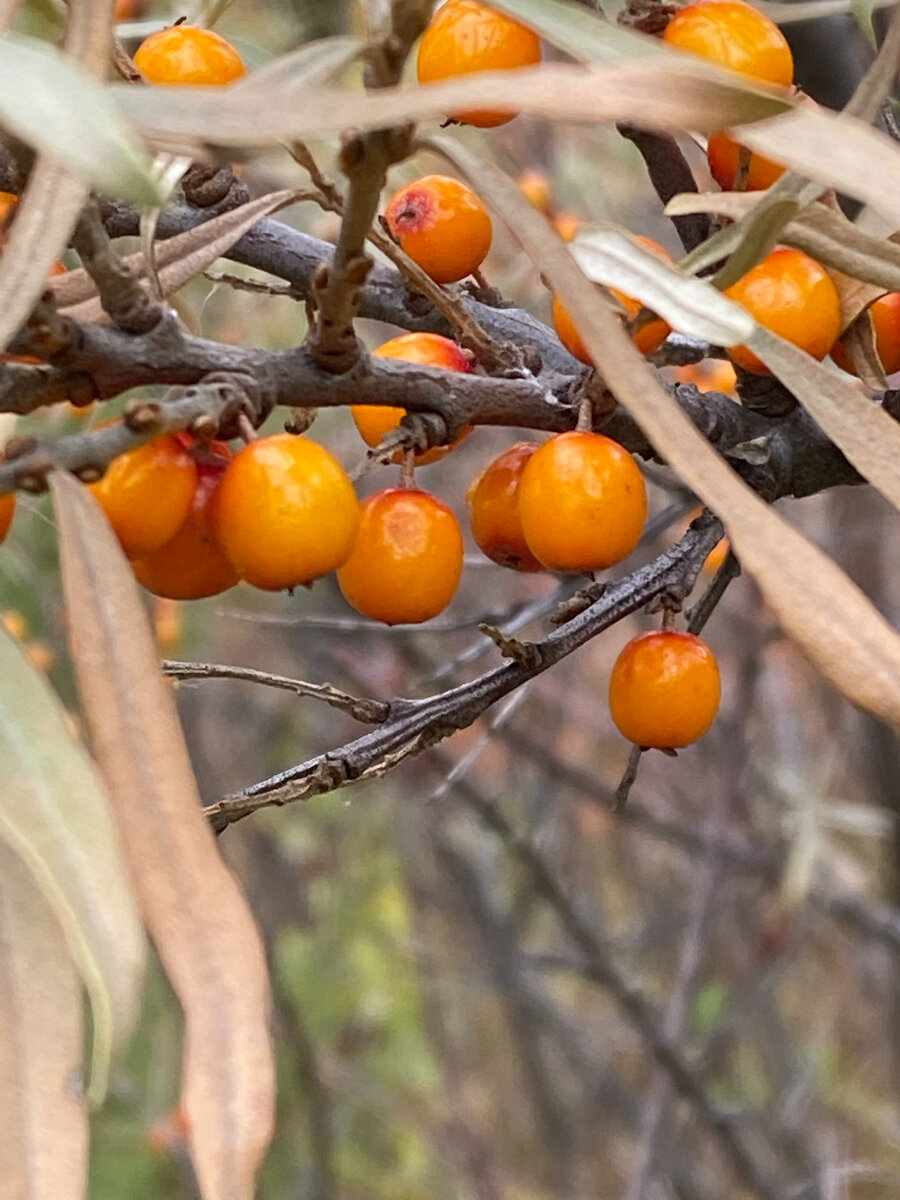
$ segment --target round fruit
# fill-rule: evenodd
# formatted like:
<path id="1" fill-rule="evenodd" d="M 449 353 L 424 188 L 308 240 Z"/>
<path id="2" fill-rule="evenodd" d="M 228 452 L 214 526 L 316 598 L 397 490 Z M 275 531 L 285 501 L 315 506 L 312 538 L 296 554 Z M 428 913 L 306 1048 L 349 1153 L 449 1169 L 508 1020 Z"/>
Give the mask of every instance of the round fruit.
<path id="1" fill-rule="evenodd" d="M 689 364 L 675 369 L 674 378 L 677 383 L 692 383 L 702 392 L 719 392 L 729 395 L 734 393 L 736 385 L 736 373 L 731 363 L 721 359 L 705 359 L 700 362 Z"/>
<path id="2" fill-rule="evenodd" d="M 138 19 L 143 16 L 147 4 L 146 0 L 116 0 L 115 15 L 116 21 L 125 21 Z"/>
<path id="3" fill-rule="evenodd" d="M 819 360 L 829 352 L 840 332 L 841 321 L 839 297 L 833 281 L 823 267 L 801 251 L 779 246 L 723 293 L 747 309 L 759 324 L 797 346 Z M 748 371 L 758 374 L 769 374 L 768 368 L 746 347 L 738 346 L 728 349 L 733 361 Z"/>
<path id="4" fill-rule="evenodd" d="M 101 480 L 88 486 L 103 509 L 128 558 L 139 558 L 155 551 L 175 536 L 190 512 L 198 484 L 198 474 L 195 462 L 176 436 L 165 435 L 121 455 L 112 462 Z"/>
<path id="5" fill-rule="evenodd" d="M 563 241 L 568 242 L 573 242 L 582 223 L 581 218 L 572 213 L 566 212 L 556 214 L 553 218 L 552 223 L 556 231 Z"/>
<path id="6" fill-rule="evenodd" d="M 421 41 L 417 61 L 417 74 L 420 83 L 433 83 L 474 72 L 505 70 L 536 65 L 541 59 L 540 37 L 531 30 L 510 17 L 474 0 L 449 0 L 435 14 Z M 516 113 L 474 110 L 453 114 L 452 120 L 484 128 L 501 125 L 512 119 Z"/>
<path id="7" fill-rule="evenodd" d="M 587 573 L 607 568 L 627 557 L 638 543 L 646 517 L 647 503 L 643 477 L 631 454 L 618 443 L 602 435 L 583 431 L 571 431 L 552 438 L 536 449 L 522 472 L 518 494 L 522 530 L 529 550 L 542 563 L 552 570 Z"/>
<path id="8" fill-rule="evenodd" d="M 429 333 L 409 333 L 390 340 L 373 352 L 373 356 L 395 359 L 435 368 L 468 372 L 472 371 L 471 361 L 453 341 L 440 335 Z M 351 414 L 364 441 L 371 447 L 378 446 L 387 433 L 398 426 L 407 411 L 398 407 L 358 405 L 351 407 Z M 432 448 L 414 457 L 416 466 L 428 465 L 442 458 L 459 444 L 472 430 L 469 426 L 450 446 Z M 402 462 L 403 454 L 399 451 L 394 457 L 394 462 Z"/>
<path id="9" fill-rule="evenodd" d="M 478 546 L 489 559 L 505 567 L 524 572 L 540 571 L 544 567 L 529 550 L 522 529 L 518 495 L 521 476 L 526 465 L 538 448 L 536 443 L 520 442 L 511 446 L 493 460 L 467 492 L 473 536 Z"/>
<path id="10" fill-rule="evenodd" d="M 765 15 L 742 0 L 697 0 L 676 12 L 665 30 L 664 41 L 671 46 L 691 53 L 724 67 L 766 82 L 787 87 L 793 81 L 793 61 L 790 47 L 778 27 Z"/>
<path id="11" fill-rule="evenodd" d="M 545 173 L 535 168 L 528 168 L 520 174 L 517 180 L 517 184 L 521 192 L 537 210 L 547 216 L 551 214 L 553 206 L 551 186 L 548 178 Z"/>
<path id="12" fill-rule="evenodd" d="M 223 86 L 245 75 L 245 68 L 241 57 L 231 44 L 215 31 L 188 25 L 176 25 L 152 34 L 144 40 L 134 56 L 134 63 L 147 81 L 153 84 Z"/>
<path id="13" fill-rule="evenodd" d="M 560 340 L 573 355 L 586 364 L 594 365 L 568 311 L 560 301 L 554 296 L 552 314 L 554 326 Z M 632 333 L 632 341 L 643 354 L 650 354 L 664 341 L 670 331 L 670 326 L 658 317 L 648 321 Z M 611 294 L 624 309 L 628 320 L 634 319 L 643 307 L 640 301 L 627 296 L 616 288 L 610 288 Z M 638 235 L 635 240 L 659 257 L 671 262 L 670 256 L 663 247 L 651 239 Z"/>
<path id="14" fill-rule="evenodd" d="M 900 370 L 900 293 L 889 293 L 875 301 L 868 310 L 874 328 L 876 352 L 886 375 L 891 375 Z M 842 342 L 838 340 L 831 349 L 831 358 L 844 370 L 855 375 L 858 374 Z"/>
<path id="15" fill-rule="evenodd" d="M 337 572 L 340 589 L 350 605 L 365 616 L 390 624 L 424 622 L 440 613 L 450 602 L 459 583 L 463 564 L 463 542 L 458 522 L 450 509 L 433 495 L 413 488 L 396 488 L 378 492 L 363 502 L 360 529 L 351 556 Z"/>
<path id="16" fill-rule="evenodd" d="M 262 438 L 248 444 L 227 467 L 219 489 L 215 529 L 220 546 L 240 576 L 258 588 L 279 590 L 305 584 L 339 567 L 350 555 L 359 524 L 359 507 L 352 485 L 341 466 L 326 449 L 306 438 L 285 433 Z"/>
<path id="17" fill-rule="evenodd" d="M 173 538 L 156 551 L 133 563 L 133 570 L 140 583 L 154 595 L 173 600 L 198 599 L 218 595 L 238 582 L 238 574 L 220 549 L 215 534 L 215 513 L 220 485 L 224 476 L 225 466 L 200 463 L 198 467 L 198 483 L 192 507 L 185 521 Z"/>
<path id="18" fill-rule="evenodd" d="M 7 493 L 0 495 L 0 544 L 5 540 L 10 528 L 13 519 L 15 508 L 15 493 Z"/>
<path id="19" fill-rule="evenodd" d="M 738 170 L 741 146 L 723 134 L 714 134 L 708 140 L 707 159 L 711 175 L 723 190 L 729 191 L 733 189 Z M 743 191 L 765 190 L 774 184 L 785 172 L 786 168 L 752 152 L 749 159 L 749 169 Z"/>
<path id="20" fill-rule="evenodd" d="M 718 668 L 712 652 L 698 637 L 685 632 L 661 631 L 640 635 L 627 644 L 616 661 L 610 678 L 609 699 L 612 718 L 620 732 L 636 745 L 663 749 L 684 747 L 698 740 L 710 727 L 717 713 L 720 697 L 720 682 Z"/>
<path id="21" fill-rule="evenodd" d="M 492 224 L 486 209 L 476 194 L 466 185 L 449 176 L 430 175 L 416 180 L 402 188 L 392 197 L 385 214 L 390 231 L 401 247 L 434 281 L 443 284 L 455 282 L 477 270 L 489 251 L 492 238 Z"/>

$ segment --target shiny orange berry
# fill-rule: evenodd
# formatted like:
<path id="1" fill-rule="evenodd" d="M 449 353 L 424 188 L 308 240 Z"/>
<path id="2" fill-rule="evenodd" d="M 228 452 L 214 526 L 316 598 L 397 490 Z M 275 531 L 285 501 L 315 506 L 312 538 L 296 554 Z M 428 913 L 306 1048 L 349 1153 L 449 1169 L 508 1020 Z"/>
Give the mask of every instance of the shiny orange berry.
<path id="1" fill-rule="evenodd" d="M 220 546 L 241 577 L 258 588 L 280 590 L 308 583 L 340 566 L 350 554 L 359 524 L 359 507 L 352 485 L 340 465 L 326 449 L 306 438 L 285 433 L 262 438 L 248 444 L 227 467 L 218 492 L 216 531 Z"/>
<path id="2" fill-rule="evenodd" d="M 373 356 L 400 360 L 440 369 L 472 372 L 471 360 L 453 341 L 440 335 L 429 333 L 409 333 L 390 340 L 373 352 Z M 364 441 L 371 447 L 377 446 L 388 432 L 397 427 L 406 413 L 405 409 L 391 406 L 351 405 L 351 414 Z M 414 457 L 416 466 L 425 466 L 439 460 L 457 446 L 472 430 L 468 426 L 451 445 L 434 447 Z M 394 462 L 402 462 L 403 454 L 399 451 L 394 456 Z"/>
<path id="3" fill-rule="evenodd" d="M 558 299 L 554 297 L 552 313 L 554 326 L 558 336 L 569 351 L 583 363 L 594 365 L 568 311 Z M 658 317 L 649 320 L 633 332 L 632 341 L 643 354 L 650 354 L 664 341 L 670 331 L 670 326 Z M 611 294 L 624 309 L 628 320 L 634 319 L 641 310 L 642 306 L 640 301 L 627 296 L 616 288 L 610 288 Z M 659 257 L 671 262 L 671 257 L 663 247 L 651 239 L 638 235 L 635 240 Z"/>
<path id="4" fill-rule="evenodd" d="M 555 215 L 552 221 L 553 226 L 564 242 L 572 242 L 575 238 L 579 229 L 583 223 L 581 218 L 574 214 L 569 212 L 563 212 Z"/>
<path id="5" fill-rule="evenodd" d="M 0 495 L 0 544 L 6 539 L 12 522 L 15 510 L 15 493 L 7 493 Z"/>
<path id="6" fill-rule="evenodd" d="M 801 251 L 779 246 L 726 291 L 725 295 L 747 309 L 759 324 L 797 346 L 817 359 L 822 359 L 831 349 L 840 331 L 841 319 L 839 297 L 833 281 L 823 267 Z M 769 370 L 747 347 L 738 346 L 728 349 L 733 361 L 748 371 L 758 374 L 769 374 Z"/>
<path id="7" fill-rule="evenodd" d="M 676 383 L 692 383 L 702 392 L 712 391 L 727 394 L 733 394 L 736 384 L 736 373 L 731 363 L 721 359 L 706 359 L 700 362 L 686 365 L 675 369 L 674 376 Z"/>
<path id="8" fill-rule="evenodd" d="M 868 310 L 874 328 L 876 352 L 886 375 L 891 375 L 900 370 L 900 293 L 889 293 L 875 301 Z M 842 341 L 838 340 L 831 349 L 831 357 L 842 369 L 854 375 L 858 374 Z"/>
<path id="9" fill-rule="evenodd" d="M 240 78 L 246 74 L 242 59 L 234 47 L 215 31 L 187 25 L 177 25 L 152 34 L 139 47 L 134 57 L 134 63 L 147 81 L 153 84 L 188 86 L 223 86 Z"/>
<path id="10" fill-rule="evenodd" d="M 173 538 L 154 552 L 134 562 L 133 570 L 140 583 L 157 596 L 172 600 L 199 599 L 219 594 L 237 583 L 238 575 L 216 540 L 216 508 L 219 490 L 226 468 L 225 463 L 212 465 L 201 462 L 198 466 L 198 484 L 192 507 L 185 521 Z M 224 457 L 231 458 L 231 451 L 220 442 L 216 449 L 220 456 L 223 449 L 227 452 Z"/>
<path id="11" fill-rule="evenodd" d="M 524 536 L 519 508 L 519 485 L 524 467 L 538 448 L 536 443 L 520 442 L 511 446 L 494 459 L 467 492 L 473 536 L 478 546 L 489 559 L 505 567 L 524 572 L 541 571 L 544 565 L 530 552 Z"/>
<path id="12" fill-rule="evenodd" d="M 147 0 L 116 0 L 115 17 L 116 21 L 125 21 L 138 19 L 142 17 L 147 6 Z"/>
<path id="13" fill-rule="evenodd" d="M 698 740 L 710 727 L 717 713 L 720 697 L 720 678 L 715 658 L 707 645 L 691 633 L 661 630 L 640 635 L 628 643 L 617 659 L 610 678 L 609 699 L 612 718 L 620 732 L 636 745 L 663 749 L 684 747 Z"/>
<path id="14" fill-rule="evenodd" d="M 764 14 L 741 0 L 697 0 L 676 12 L 665 30 L 664 41 L 671 46 L 694 54 L 719 65 L 762 81 L 787 87 L 793 81 L 793 61 L 790 47 L 778 27 Z"/>
<path id="15" fill-rule="evenodd" d="M 639 542 L 648 508 L 644 480 L 633 456 L 618 443 L 602 435 L 584 431 L 571 431 L 551 438 L 537 449 L 523 468 L 518 493 L 521 524 L 527 546 L 539 561 L 552 570 L 587 573 L 611 567 L 628 556 Z"/>
<path id="16" fill-rule="evenodd" d="M 530 29 L 508 16 L 474 0 L 449 0 L 435 14 L 420 43 L 417 64 L 418 81 L 424 85 L 475 72 L 505 70 L 531 66 L 540 62 L 541 52 L 540 37 Z M 452 119 L 461 123 L 487 128 L 504 124 L 516 116 L 514 112 L 471 110 L 452 114 Z"/>
<path id="17" fill-rule="evenodd" d="M 741 147 L 734 141 L 723 134 L 714 134 L 708 139 L 707 159 L 711 175 L 723 190 L 733 190 L 738 171 Z M 774 184 L 784 173 L 786 168 L 754 153 L 750 153 L 748 173 L 743 187 L 745 191 L 765 190 Z"/>
<path id="18" fill-rule="evenodd" d="M 459 281 L 478 269 L 490 249 L 492 234 L 491 220 L 482 202 L 470 188 L 454 178 L 440 175 L 430 175 L 418 179 L 400 189 L 389 202 L 385 215 L 390 231 L 405 252 L 436 282 L 445 284 Z"/>
<path id="19" fill-rule="evenodd" d="M 528 168 L 520 174 L 516 182 L 521 192 L 536 209 L 548 217 L 553 209 L 551 183 L 545 173 L 535 168 Z"/>
<path id="20" fill-rule="evenodd" d="M 198 483 L 197 467 L 189 453 L 175 436 L 165 435 L 121 455 L 112 462 L 101 480 L 88 486 L 103 509 L 128 558 L 139 558 L 156 550 L 174 537 L 191 510 Z"/>
<path id="21" fill-rule="evenodd" d="M 723 537 L 716 544 L 708 555 L 702 567 L 702 571 L 707 574 L 715 574 L 723 564 L 730 550 L 730 542 L 727 537 Z"/>
<path id="22" fill-rule="evenodd" d="M 359 533 L 351 556 L 336 572 L 340 589 L 350 605 L 365 616 L 390 624 L 424 622 L 437 615 L 449 604 L 459 583 L 463 564 L 463 543 L 459 525 L 452 511 L 434 496 L 414 488 L 395 488 L 378 492 L 363 502 Z"/>

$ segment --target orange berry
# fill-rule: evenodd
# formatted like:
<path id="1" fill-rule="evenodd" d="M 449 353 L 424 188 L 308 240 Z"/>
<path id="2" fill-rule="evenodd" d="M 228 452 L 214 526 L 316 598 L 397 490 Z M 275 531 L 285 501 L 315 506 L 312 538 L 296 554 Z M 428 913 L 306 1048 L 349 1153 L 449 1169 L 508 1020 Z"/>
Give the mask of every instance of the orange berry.
<path id="1" fill-rule="evenodd" d="M 526 463 L 519 484 L 518 497 L 521 526 L 528 548 L 540 562 L 552 570 L 587 573 L 608 568 L 627 557 L 638 543 L 646 517 L 647 503 L 643 478 L 633 456 L 618 443 L 602 435 L 584 431 L 572 431 L 555 436 L 539 447 Z"/>
<path id="2" fill-rule="evenodd" d="M 15 508 L 15 493 L 7 493 L 0 495 L 0 544 L 6 539 L 13 519 Z"/>
<path id="3" fill-rule="evenodd" d="M 572 213 L 564 212 L 558 214 L 554 217 L 552 222 L 556 231 L 564 241 L 569 242 L 574 240 L 581 225 L 583 223 L 580 217 Z"/>
<path id="4" fill-rule="evenodd" d="M 541 59 L 540 37 L 530 29 L 510 17 L 474 0 L 449 0 L 434 15 L 421 40 L 417 62 L 418 81 L 424 85 L 475 72 L 505 70 L 536 65 Z M 516 113 L 478 110 L 453 113 L 452 120 L 488 129 L 503 124 L 514 118 Z"/>
<path id="5" fill-rule="evenodd" d="M 552 315 L 557 335 L 569 351 L 581 361 L 589 365 L 594 365 L 568 311 L 558 299 L 554 297 Z M 648 321 L 632 333 L 632 341 L 643 354 L 650 354 L 664 341 L 670 331 L 670 326 L 663 320 L 656 318 Z M 609 288 L 611 294 L 624 309 L 628 320 L 633 319 L 642 309 L 642 303 L 614 288 Z M 671 262 L 671 257 L 663 247 L 651 239 L 638 235 L 635 240 L 661 258 Z"/>
<path id="6" fill-rule="evenodd" d="M 220 485 L 225 473 L 225 465 L 209 465 L 201 462 L 198 466 L 198 484 L 191 509 L 186 519 L 173 538 L 154 552 L 134 562 L 133 569 L 136 577 L 145 588 L 157 596 L 173 600 L 199 599 L 219 594 L 238 582 L 237 573 L 218 545 L 215 534 L 215 513 Z M 222 443 L 217 443 L 218 453 L 224 448 L 230 460 L 232 452 Z"/>
<path id="7" fill-rule="evenodd" d="M 839 297 L 833 281 L 823 267 L 801 251 L 779 246 L 726 291 L 725 295 L 747 309 L 759 324 L 802 349 L 818 360 L 829 352 L 840 332 L 841 321 Z M 768 368 L 745 346 L 736 346 L 728 350 L 733 361 L 748 371 L 758 374 L 769 374 Z"/>
<path id="8" fill-rule="evenodd" d="M 112 462 L 101 480 L 88 486 L 103 509 L 128 558 L 139 558 L 156 550 L 173 538 L 190 513 L 198 483 L 197 467 L 189 453 L 174 435 L 165 435 L 121 455 Z"/>
<path id="9" fill-rule="evenodd" d="M 489 251 L 492 238 L 492 224 L 486 209 L 476 194 L 466 185 L 449 176 L 428 175 L 408 184 L 397 192 L 388 204 L 385 215 L 390 231 L 401 247 L 434 281 L 444 284 L 458 281 L 477 270 Z"/>
<path id="10" fill-rule="evenodd" d="M 719 65 L 762 81 L 787 87 L 793 81 L 793 61 L 790 47 L 778 27 L 764 14 L 741 0 L 697 0 L 676 12 L 664 32 L 664 41 L 671 46 L 694 54 Z"/>
<path id="11" fill-rule="evenodd" d="M 736 373 L 731 363 L 721 359 L 707 359 L 697 363 L 689 364 L 675 369 L 674 376 L 677 383 L 692 383 L 702 392 L 714 391 L 729 394 L 734 392 L 736 384 Z"/>
<path id="12" fill-rule="evenodd" d="M 0 230 L 5 231 L 11 222 L 16 211 L 19 201 L 19 197 L 13 193 L 5 192 L 0 192 Z"/>
<path id="13" fill-rule="evenodd" d="M 660 631 L 640 635 L 627 644 L 617 659 L 610 678 L 609 699 L 612 718 L 620 732 L 636 745 L 663 749 L 684 747 L 698 740 L 710 727 L 717 713 L 720 697 L 720 678 L 715 658 L 709 648 L 697 637 L 686 632 Z"/>
<path id="14" fill-rule="evenodd" d="M 538 448 L 536 443 L 520 442 L 511 446 L 494 459 L 467 492 L 473 536 L 478 546 L 489 559 L 505 567 L 524 572 L 540 571 L 544 567 L 529 550 L 523 533 L 518 499 L 519 485 L 524 467 Z"/>
<path id="15" fill-rule="evenodd" d="M 155 595 L 152 602 L 152 618 L 154 631 L 159 648 L 164 654 L 172 651 L 180 644 L 183 632 L 183 625 L 182 606 L 180 602 Z"/>
<path id="16" fill-rule="evenodd" d="M 458 522 L 452 511 L 433 495 L 414 488 L 395 488 L 378 492 L 363 502 L 359 533 L 351 556 L 336 572 L 340 589 L 350 605 L 365 616 L 390 624 L 424 622 L 440 613 L 452 599 L 461 577 L 463 562 L 463 542 Z"/>
<path id="17" fill-rule="evenodd" d="M 147 37 L 134 55 L 134 63 L 149 83 L 188 86 L 223 86 L 245 75 L 245 68 L 241 57 L 231 44 L 215 31 L 187 25 L 178 25 L 162 30 Z"/>
<path id="18" fill-rule="evenodd" d="M 409 333 L 390 340 L 374 351 L 373 356 L 395 359 L 441 369 L 472 372 L 472 363 L 461 348 L 449 339 L 433 333 Z M 406 409 L 390 406 L 351 405 L 351 414 L 364 441 L 371 447 L 378 446 L 387 433 L 398 426 L 406 413 Z M 428 465 L 439 460 L 457 446 L 472 431 L 470 426 L 450 446 L 435 447 L 415 456 L 416 466 Z M 402 462 L 403 454 L 399 450 L 394 456 L 394 462 Z"/>
<path id="19" fill-rule="evenodd" d="M 705 561 L 702 568 L 703 572 L 710 574 L 715 574 L 723 564 L 730 550 L 730 542 L 727 537 L 723 537 L 716 544 L 710 552 Z"/>
<path id="20" fill-rule="evenodd" d="M 536 209 L 545 215 L 550 215 L 552 208 L 552 192 L 549 180 L 543 172 L 535 168 L 528 168 L 520 174 L 517 180 L 517 184 L 521 192 Z"/>
<path id="21" fill-rule="evenodd" d="M 708 139 L 707 157 L 710 173 L 722 189 L 727 191 L 733 189 L 738 170 L 741 146 L 723 134 L 714 134 Z M 784 173 L 786 168 L 769 160 L 759 154 L 751 153 L 749 160 L 749 169 L 744 187 L 746 191 L 765 190 L 774 184 Z"/>
<path id="22" fill-rule="evenodd" d="M 876 351 L 886 375 L 891 375 L 900 370 L 900 293 L 889 293 L 876 300 L 868 310 L 874 329 Z M 831 357 L 842 369 L 856 375 L 856 371 L 842 341 L 838 340 L 831 349 Z"/>
<path id="23" fill-rule="evenodd" d="M 122 21 L 138 19 L 143 16 L 144 11 L 147 6 L 146 0 L 116 0 L 115 17 L 115 21 Z"/>
<path id="24" fill-rule="evenodd" d="M 353 487 L 339 463 L 326 449 L 306 438 L 285 433 L 259 439 L 246 446 L 227 467 L 218 492 L 215 530 L 223 551 L 241 577 L 257 587 L 274 591 L 306 584 L 340 566 L 350 554 L 359 524 L 359 507 Z"/>

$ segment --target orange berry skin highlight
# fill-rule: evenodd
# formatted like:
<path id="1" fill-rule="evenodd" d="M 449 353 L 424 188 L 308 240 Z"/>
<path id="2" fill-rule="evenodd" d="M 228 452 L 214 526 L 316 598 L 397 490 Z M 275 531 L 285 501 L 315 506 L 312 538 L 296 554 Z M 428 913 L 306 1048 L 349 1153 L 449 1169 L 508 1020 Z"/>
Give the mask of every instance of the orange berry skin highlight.
<path id="1" fill-rule="evenodd" d="M 469 489 L 466 497 L 470 512 L 472 532 L 477 545 L 488 558 L 502 566 L 524 572 L 543 571 L 543 565 L 530 551 L 524 536 L 519 508 L 519 486 L 523 469 L 538 448 L 536 443 L 520 442 L 511 446 L 494 459 Z"/>
<path id="2" fill-rule="evenodd" d="M 841 318 L 838 293 L 828 273 L 821 265 L 801 251 L 786 247 L 779 247 L 723 293 L 747 309 L 760 324 L 818 359 L 825 358 L 840 333 Z M 729 353 L 734 362 L 752 373 L 769 374 L 768 368 L 745 346 L 729 347 Z"/>
<path id="3" fill-rule="evenodd" d="M 352 485 L 340 465 L 327 450 L 309 439 L 284 433 L 258 439 L 241 450 L 227 468 L 219 488 L 216 510 L 216 533 L 221 548 L 241 578 L 261 589 L 280 590 L 308 583 L 340 566 L 350 555 L 359 524 L 359 507 Z"/>
<path id="4" fill-rule="evenodd" d="M 432 83 L 475 72 L 505 70 L 535 65 L 541 60 L 540 38 L 530 29 L 510 17 L 474 0 L 449 0 L 434 15 L 421 40 L 417 60 L 417 73 L 420 84 Z M 514 118 L 516 113 L 478 110 L 453 113 L 452 120 L 484 128 L 499 126 Z"/>
<path id="5" fill-rule="evenodd" d="M 423 622 L 439 614 L 450 602 L 458 586 L 463 567 L 463 542 L 458 522 L 450 509 L 433 495 L 414 488 L 395 488 L 378 492 L 363 502 L 360 528 L 352 554 L 337 572 L 339 586 L 348 603 L 365 616 L 390 624 Z"/>
<path id="6" fill-rule="evenodd" d="M 711 175 L 723 190 L 732 190 L 738 171 L 741 146 L 723 134 L 714 134 L 708 139 L 707 159 Z M 786 168 L 752 152 L 749 159 L 749 169 L 744 190 L 748 191 L 765 190 L 774 184 L 785 172 Z"/>
<path id="7" fill-rule="evenodd" d="M 672 47 L 694 54 L 721 66 L 762 81 L 786 87 L 792 84 L 794 67 L 790 47 L 779 29 L 767 16 L 741 0 L 697 0 L 678 11 L 672 18 L 665 31 L 663 40 Z"/>
<path id="8" fill-rule="evenodd" d="M 390 358 L 436 368 L 470 373 L 472 369 L 471 361 L 461 348 L 449 339 L 433 333 L 409 333 L 390 340 L 373 352 L 374 357 Z M 364 441 L 371 447 L 377 446 L 388 432 L 397 427 L 406 413 L 405 409 L 391 406 L 351 405 L 351 414 Z M 451 445 L 434 447 L 414 457 L 416 466 L 424 466 L 438 461 L 458 445 L 472 431 L 470 426 Z M 404 455 L 399 451 L 394 456 L 394 461 L 400 463 Z"/>
<path id="9" fill-rule="evenodd" d="M 891 375 L 900 370 L 900 293 L 889 293 L 875 301 L 868 310 L 874 329 L 876 351 L 886 375 Z M 831 358 L 844 370 L 856 376 L 856 371 L 842 341 L 838 340 L 831 349 Z"/>
<path id="10" fill-rule="evenodd" d="M 139 47 L 134 57 L 134 63 L 148 82 L 159 85 L 223 86 L 245 75 L 245 67 L 237 51 L 216 31 L 185 25 L 171 27 L 150 35 Z"/>
<path id="11" fill-rule="evenodd" d="M 103 509 L 127 556 L 133 559 L 154 552 L 176 535 L 190 512 L 198 485 L 198 474 L 195 462 L 176 436 L 165 435 L 121 455 L 112 462 L 101 480 L 88 486 Z"/>
<path id="12" fill-rule="evenodd" d="M 185 521 L 173 538 L 157 550 L 132 564 L 136 578 L 147 590 L 160 597 L 172 600 L 188 600 L 205 598 L 219 594 L 237 583 L 239 576 L 220 548 L 215 535 L 215 512 L 220 484 L 224 475 L 224 467 L 210 468 L 200 465 L 199 480 L 192 507 Z"/>
<path id="13" fill-rule="evenodd" d="M 414 181 L 399 190 L 388 204 L 385 215 L 390 231 L 405 252 L 436 282 L 443 284 L 459 281 L 478 269 L 490 249 L 492 238 L 492 224 L 486 209 L 476 194 L 466 185 L 449 176 L 430 175 Z"/>
<path id="14" fill-rule="evenodd" d="M 550 438 L 531 456 L 522 473 L 518 493 L 519 510 L 525 542 L 536 559 L 552 570 L 585 573 L 605 569 L 625 559 L 638 544 L 646 517 L 647 504 L 644 480 L 631 454 L 615 441 L 593 432 L 572 431 Z"/>
<path id="15" fill-rule="evenodd" d="M 0 543 L 4 542 L 10 530 L 15 510 L 15 493 L 7 493 L 5 494 L 0 494 Z"/>
<path id="16" fill-rule="evenodd" d="M 617 659 L 610 677 L 609 700 L 612 718 L 620 732 L 636 745 L 660 749 L 684 747 L 698 740 L 710 727 L 716 715 L 720 699 L 720 679 L 716 659 L 705 643 L 691 633 L 661 630 L 640 635 L 627 644 Z"/>

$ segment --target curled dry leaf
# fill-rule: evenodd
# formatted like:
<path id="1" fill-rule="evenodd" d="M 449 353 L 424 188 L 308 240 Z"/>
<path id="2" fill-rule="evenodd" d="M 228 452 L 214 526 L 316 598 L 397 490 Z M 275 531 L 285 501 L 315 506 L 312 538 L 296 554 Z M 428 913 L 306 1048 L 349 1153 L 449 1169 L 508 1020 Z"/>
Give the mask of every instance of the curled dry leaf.
<path id="1" fill-rule="evenodd" d="M 900 729 L 900 636 L 838 567 L 750 490 L 704 439 L 665 390 L 612 315 L 611 306 L 578 268 L 567 248 L 498 168 L 448 139 L 433 139 L 429 142 L 479 187 L 479 194 L 503 219 L 575 319 L 588 351 L 600 367 L 605 383 L 638 423 L 653 445 L 710 509 L 720 516 L 743 567 L 752 574 L 781 625 L 818 667 L 848 698 Z M 769 352 L 767 339 L 758 335 L 762 350 Z M 812 360 L 796 351 L 806 365 Z"/>
<path id="2" fill-rule="evenodd" d="M 204 1200 L 253 1200 L 255 1175 L 272 1133 L 274 1072 L 269 1032 L 269 988 L 262 944 L 245 901 L 221 857 L 203 813 L 171 691 L 160 671 L 155 645 L 130 567 L 94 497 L 70 476 L 54 471 L 50 483 L 60 535 L 61 558 L 71 647 L 82 701 L 146 925 L 184 1012 L 186 1024 L 183 1099 L 191 1129 L 191 1153 Z"/>
<path id="3" fill-rule="evenodd" d="M 0 777 L 5 781 L 0 796 L 0 838 L 22 859 L 58 922 L 85 985 L 92 1006 L 93 1047 L 92 1098 L 100 1099 L 104 1090 L 111 1050 L 130 1034 L 139 1007 L 145 948 L 141 926 L 120 852 L 105 790 L 84 747 L 74 740 L 66 724 L 63 707 L 47 681 L 29 663 L 12 637 L 0 628 Z"/>
<path id="4" fill-rule="evenodd" d="M 11 1200 L 82 1200 L 87 1182 L 88 1122 L 82 1090 L 82 1020 L 79 981 L 54 914 L 36 885 L 32 873 L 10 848 L 0 842 L 0 1103 L 0 1192 Z"/>

